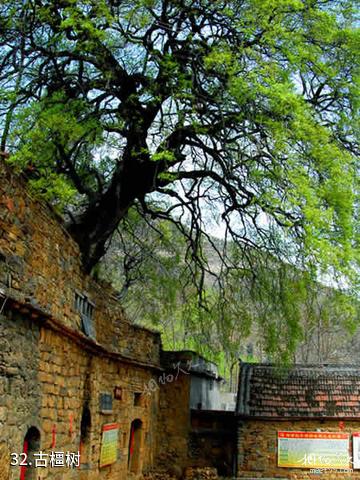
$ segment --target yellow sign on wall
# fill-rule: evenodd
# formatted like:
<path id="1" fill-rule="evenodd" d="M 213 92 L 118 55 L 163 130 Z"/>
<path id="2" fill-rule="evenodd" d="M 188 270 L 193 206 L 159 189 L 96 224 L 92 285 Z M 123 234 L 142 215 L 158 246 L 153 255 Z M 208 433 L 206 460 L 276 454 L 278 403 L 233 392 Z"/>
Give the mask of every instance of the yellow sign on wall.
<path id="1" fill-rule="evenodd" d="M 102 429 L 102 439 L 100 457 L 100 467 L 104 467 L 112 464 L 116 462 L 117 460 L 118 439 L 119 425 L 115 423 L 104 425 Z"/>
<path id="2" fill-rule="evenodd" d="M 302 468 L 306 469 L 323 468 L 348 469 L 350 464 L 349 445 L 349 435 L 345 433 L 329 432 L 298 432 L 280 431 L 278 434 L 278 466 L 288 468 Z"/>

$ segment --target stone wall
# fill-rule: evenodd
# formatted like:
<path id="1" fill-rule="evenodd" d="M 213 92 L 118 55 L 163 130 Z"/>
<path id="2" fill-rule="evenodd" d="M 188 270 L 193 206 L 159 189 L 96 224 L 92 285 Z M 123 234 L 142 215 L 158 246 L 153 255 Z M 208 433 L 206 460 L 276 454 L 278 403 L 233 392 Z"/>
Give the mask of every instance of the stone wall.
<path id="1" fill-rule="evenodd" d="M 164 376 L 165 380 L 159 391 L 160 396 L 159 403 L 156 461 L 156 468 L 163 470 L 178 478 L 182 476 L 184 468 L 189 464 L 188 453 L 190 422 L 190 385 L 191 379 L 183 364 L 174 364 L 174 367 L 167 365 Z"/>
<path id="2" fill-rule="evenodd" d="M 300 420 L 284 421 L 256 420 L 252 419 L 239 421 L 238 436 L 238 478 L 271 478 L 305 480 L 313 479 L 319 477 L 319 475 L 311 474 L 309 469 L 290 469 L 277 466 L 277 431 L 312 431 L 352 433 L 360 431 L 360 421 L 349 420 L 345 420 L 339 425 L 340 420 Z M 322 480 L 345 479 L 349 478 L 356 479 L 360 479 L 360 471 L 356 470 L 350 473 L 338 472 L 322 472 L 320 476 Z M 348 452 L 351 457 L 353 452 Z"/>
<path id="3" fill-rule="evenodd" d="M 110 287 L 96 282 L 82 271 L 78 246 L 61 225 L 62 221 L 48 206 L 32 198 L 27 189 L 23 179 L 15 175 L 4 163 L 0 162 L 0 289 L 9 296 L 17 299 L 22 303 L 27 303 L 42 311 L 72 330 L 81 331 L 81 321 L 79 313 L 75 307 L 75 298 L 76 292 L 83 294 L 94 304 L 94 325 L 97 342 L 112 351 L 137 360 L 148 363 L 159 364 L 160 336 L 141 327 L 129 324 L 120 305 Z"/>
<path id="4" fill-rule="evenodd" d="M 82 272 L 78 247 L 62 227 L 61 221 L 49 207 L 31 197 L 23 180 L 15 175 L 4 165 L 0 163 L 0 480 L 18 480 L 20 475 L 19 467 L 10 467 L 10 453 L 22 453 L 26 433 L 35 428 L 40 435 L 39 450 L 48 455 L 53 451 L 76 453 L 81 448 L 81 466 L 77 469 L 62 467 L 36 468 L 36 476 L 25 476 L 26 480 L 39 479 L 122 480 L 150 470 L 154 463 L 154 454 L 156 450 L 159 392 L 145 393 L 147 386 L 161 374 L 160 359 L 160 336 L 152 331 L 130 324 L 110 288 L 96 282 Z M 103 425 L 118 423 L 116 443 L 117 460 L 112 465 L 100 468 L 99 463 Z M 85 333 L 74 299 L 79 292 L 94 304 L 93 321 L 95 333 L 94 339 Z M 129 468 L 129 445 L 131 434 L 131 425 L 135 420 L 137 429 L 134 454 L 139 459 Z M 104 393 L 112 402 L 111 409 L 101 410 L 100 397 Z"/>
<path id="5" fill-rule="evenodd" d="M 110 286 L 98 283 L 82 271 L 78 246 L 68 235 L 60 219 L 49 206 L 38 201 L 29 194 L 24 179 L 15 175 L 8 167 L 0 163 L 0 480 L 19 480 L 19 466 L 10 467 L 11 453 L 21 454 L 27 434 L 35 431 L 40 437 L 37 449 L 48 456 L 54 451 L 75 453 L 81 450 L 81 468 L 50 467 L 38 469 L 24 480 L 98 480 L 121 480 L 138 477 L 141 473 L 150 477 L 162 471 L 166 478 L 178 478 L 184 474 L 185 468 L 194 466 L 209 467 L 205 457 L 194 458 L 192 454 L 190 408 L 191 375 L 189 369 L 194 357 L 194 352 L 163 352 L 160 360 L 161 343 L 159 334 L 129 323 Z M 116 439 L 116 461 L 110 465 L 99 468 L 103 426 L 115 423 L 119 427 Z M 79 308 L 78 298 L 87 300 L 94 310 L 87 318 L 93 326 L 93 333 L 86 330 Z M 104 396 L 112 403 L 111 410 L 100 407 Z M 216 448 L 211 440 L 208 453 L 213 454 Z M 128 448 L 133 437 L 136 446 L 132 449 Z"/>
<path id="6" fill-rule="evenodd" d="M 186 478 L 186 471 L 199 471 L 196 469 L 216 468 L 220 475 L 232 476 L 236 441 L 236 424 L 234 412 L 227 412 L 191 409 L 191 390 L 194 386 L 193 379 L 198 378 L 208 381 L 209 375 L 200 376 L 200 372 L 196 370 L 198 356 L 193 352 L 186 351 L 182 352 L 162 352 L 162 365 L 165 371 L 160 378 L 158 424 L 158 431 L 156 467 L 161 470 L 173 476 Z"/>
<path id="7" fill-rule="evenodd" d="M 9 476 L 10 452 L 21 453 L 25 435 L 30 427 L 36 426 L 41 434 L 41 450 L 49 455 L 52 450 L 79 452 L 81 424 L 84 407 L 88 407 L 91 419 L 84 455 L 86 462 L 79 471 L 59 468 L 50 468 L 39 471 L 40 478 L 86 478 L 91 480 L 101 478 L 127 478 L 128 450 L 131 422 L 138 418 L 142 423 L 141 471 L 150 468 L 153 462 L 152 453 L 155 449 L 156 416 L 158 399 L 156 391 L 152 397 L 144 395 L 144 388 L 154 376 L 154 372 L 95 354 L 60 334 L 20 314 L 9 311 L 0 317 L 1 346 L 0 353 L 0 387 L 2 392 L 0 405 L 0 438 L 7 452 L 0 467 L 0 472 L 7 472 L 3 479 L 19 479 L 19 468 L 11 467 Z M 109 423 L 119 423 L 118 460 L 112 467 L 99 468 L 102 426 Z M 112 413 L 100 412 L 99 397 L 101 393 L 109 393 L 113 398 Z M 114 399 L 114 387 L 121 388 L 122 394 L 121 400 Z M 52 445 L 54 428 L 56 431 L 56 446 Z M 135 406 L 134 394 L 141 394 Z"/>
<path id="8" fill-rule="evenodd" d="M 40 362 L 40 353 L 37 347 L 40 335 L 39 328 L 29 319 L 19 320 L 19 315 L 9 316 L 0 315 L 0 453 L 0 479 L 8 479 L 10 474 L 10 453 L 14 451 L 20 453 L 22 449 L 23 441 L 27 428 L 32 425 L 39 427 L 41 403 L 41 388 L 37 379 Z"/>

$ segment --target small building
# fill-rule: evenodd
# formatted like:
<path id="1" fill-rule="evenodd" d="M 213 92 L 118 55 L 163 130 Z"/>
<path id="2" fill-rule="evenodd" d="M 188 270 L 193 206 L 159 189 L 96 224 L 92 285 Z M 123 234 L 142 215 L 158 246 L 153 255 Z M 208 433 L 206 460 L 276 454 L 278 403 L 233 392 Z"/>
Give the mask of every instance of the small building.
<path id="1" fill-rule="evenodd" d="M 352 365 L 296 365 L 288 370 L 269 364 L 255 364 L 241 363 L 236 411 L 237 421 L 237 478 L 255 478 L 309 479 L 320 474 L 322 479 L 360 478 L 359 438 L 360 434 L 360 366 Z"/>
<path id="2" fill-rule="evenodd" d="M 161 359 L 161 364 L 165 371 L 165 376 L 169 381 L 165 382 L 160 391 L 160 399 L 158 420 L 161 430 L 158 438 L 157 467 L 163 470 L 169 470 L 176 475 L 188 467 L 194 467 L 198 468 L 211 467 L 215 468 L 220 475 L 229 477 L 234 475 L 234 467 L 236 435 L 235 411 L 222 408 L 222 393 L 219 388 L 223 380 L 218 374 L 217 366 L 193 351 L 181 351 L 179 352 L 162 352 Z"/>
<path id="3" fill-rule="evenodd" d="M 98 283 L 82 271 L 78 247 L 63 228 L 59 219 L 49 206 L 34 199 L 28 191 L 25 181 L 0 162 L 0 480 L 48 480 L 55 479 L 109 480 L 136 477 L 153 466 L 157 440 L 157 414 L 159 398 L 158 390 L 149 395 L 145 395 L 145 387 L 156 380 L 163 371 L 160 364 L 161 339 L 158 333 L 130 323 L 108 285 Z"/>
<path id="4" fill-rule="evenodd" d="M 216 364 L 207 360 L 198 354 L 194 354 L 190 366 L 191 379 L 190 398 L 190 409 L 199 410 L 221 410 L 220 399 L 220 388 L 222 380 L 218 373 L 218 368 Z"/>

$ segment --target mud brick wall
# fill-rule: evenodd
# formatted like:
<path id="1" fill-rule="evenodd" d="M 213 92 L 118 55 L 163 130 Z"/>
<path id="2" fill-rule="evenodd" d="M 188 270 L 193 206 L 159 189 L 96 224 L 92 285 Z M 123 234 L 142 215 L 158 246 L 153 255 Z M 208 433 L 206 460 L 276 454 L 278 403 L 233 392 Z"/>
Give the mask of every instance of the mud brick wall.
<path id="1" fill-rule="evenodd" d="M 272 478 L 304 480 L 319 478 L 324 480 L 360 479 L 360 470 L 355 470 L 351 473 L 337 472 L 323 472 L 321 475 L 317 474 L 311 474 L 308 469 L 292 469 L 277 467 L 277 431 L 312 431 L 354 433 L 360 431 L 360 417 L 359 421 L 349 420 L 343 420 L 343 429 L 340 429 L 339 420 L 327 420 L 323 419 L 307 420 L 278 421 L 262 420 L 240 420 L 238 428 L 238 478 Z M 348 453 L 352 458 L 352 450 Z M 352 443 L 350 434 L 350 449 Z"/>
<path id="2" fill-rule="evenodd" d="M 97 283 L 82 271 L 78 246 L 62 227 L 61 220 L 48 205 L 37 201 L 29 194 L 24 180 L 12 172 L 4 163 L 0 161 L 0 288 L 9 295 L 44 311 L 67 327 L 81 332 L 81 318 L 75 307 L 75 292 L 83 292 L 95 304 L 94 321 L 97 342 L 113 351 L 143 362 L 159 363 L 160 336 L 150 331 L 132 325 L 126 320 L 123 310 L 117 301 L 112 290 L 106 285 Z"/>

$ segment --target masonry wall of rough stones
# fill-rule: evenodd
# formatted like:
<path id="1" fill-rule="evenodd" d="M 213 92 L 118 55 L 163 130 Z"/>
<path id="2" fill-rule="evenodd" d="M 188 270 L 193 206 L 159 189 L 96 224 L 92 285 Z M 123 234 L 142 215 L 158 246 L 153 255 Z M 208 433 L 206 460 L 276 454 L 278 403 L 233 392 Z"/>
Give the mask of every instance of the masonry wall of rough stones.
<path id="1" fill-rule="evenodd" d="M 277 431 L 312 431 L 352 433 L 360 432 L 360 421 L 345 420 L 340 429 L 339 420 L 302 420 L 284 421 L 254 420 L 240 420 L 238 430 L 238 478 L 271 478 L 304 480 L 308 480 L 318 478 L 320 474 L 311 474 L 309 469 L 290 469 L 277 466 Z M 327 472 L 323 471 L 320 476 L 322 480 L 347 479 L 360 479 L 360 470 L 355 470 L 352 472 Z M 350 450 L 348 455 L 353 456 Z"/>
<path id="2" fill-rule="evenodd" d="M 44 468 L 37 471 L 40 479 L 102 479 L 126 479 L 128 474 L 128 450 L 131 423 L 136 419 L 142 422 L 142 444 L 140 454 L 140 469 L 145 471 L 152 466 L 155 447 L 156 416 L 158 399 L 155 391 L 151 397 L 143 394 L 144 388 L 154 377 L 154 373 L 141 367 L 136 367 L 89 353 L 81 346 L 65 338 L 61 334 L 43 326 L 21 314 L 9 311 L 6 316 L 2 315 L 0 319 L 1 345 L 7 347 L 0 350 L 1 385 L 0 418 L 0 441 L 4 453 L 0 467 L 0 479 L 18 480 L 20 468 L 10 467 L 10 452 L 21 453 L 25 435 L 30 427 L 37 427 L 41 434 L 40 450 L 49 455 L 52 450 L 64 452 L 78 452 L 80 447 L 80 435 L 82 414 L 85 406 L 89 408 L 91 419 L 89 434 L 85 446 L 81 471 L 65 468 Z M 102 426 L 111 423 L 119 424 L 118 445 L 118 461 L 112 466 L 99 469 Z M 113 399 L 113 412 L 104 414 L 100 411 L 99 398 L 100 393 L 113 393 L 115 386 L 122 389 L 122 400 Z M 134 393 L 142 395 L 134 405 Z M 54 426 L 56 430 L 56 446 L 53 445 Z"/>
<path id="3" fill-rule="evenodd" d="M 161 386 L 159 403 L 158 422 L 156 462 L 156 467 L 161 470 L 167 471 L 172 475 L 179 477 L 182 475 L 184 469 L 189 463 L 188 452 L 190 424 L 190 410 L 189 406 L 190 390 L 190 374 L 169 367 L 165 372 L 165 376 L 168 380 Z M 180 368 L 186 372 L 184 365 Z"/>
<path id="4" fill-rule="evenodd" d="M 10 453 L 19 450 L 19 444 L 22 448 L 23 439 L 28 425 L 39 426 L 41 402 L 41 389 L 37 378 L 40 362 L 40 353 L 37 347 L 40 335 L 39 329 L 29 318 L 19 322 L 19 315 L 6 317 L 3 313 L 0 317 L 0 480 L 8 479 L 10 472 Z"/>
<path id="5" fill-rule="evenodd" d="M 80 469 L 48 468 L 37 469 L 35 479 L 121 480 L 133 476 L 128 467 L 131 422 L 136 421 L 140 429 L 137 472 L 145 472 L 153 466 L 157 429 L 158 390 L 145 396 L 146 386 L 160 375 L 160 335 L 129 323 L 110 288 L 99 284 L 81 271 L 79 249 L 63 228 L 60 220 L 49 207 L 31 197 L 23 180 L 15 175 L 4 165 L 0 163 L 0 480 L 19 480 L 19 467 L 10 467 L 10 453 L 22 453 L 25 436 L 30 427 L 36 427 L 41 434 L 39 449 L 46 454 L 55 449 L 61 452 L 76 452 L 80 449 L 81 421 L 85 410 L 91 415 L 82 449 L 82 463 Z M 98 468 L 103 425 L 118 423 L 117 461 L 109 467 Z M 95 305 L 94 313 L 95 339 L 89 338 L 82 330 L 80 316 L 75 307 L 75 292 L 84 293 Z M 112 412 L 105 413 L 100 410 L 100 393 L 108 393 L 112 399 Z M 115 387 L 120 394 L 121 399 L 115 398 Z"/>
<path id="6" fill-rule="evenodd" d="M 136 439 L 140 446 L 136 471 L 146 474 L 156 469 L 169 472 L 172 477 L 180 477 L 186 467 L 197 462 L 189 455 L 190 439 L 190 374 L 188 365 L 193 355 L 178 358 L 178 353 L 163 355 L 160 362 L 161 343 L 159 334 L 129 323 L 113 292 L 108 285 L 100 284 L 82 271 L 78 247 L 61 225 L 61 221 L 50 207 L 31 197 L 23 179 L 17 176 L 4 164 L 0 163 L 0 480 L 19 480 L 19 467 L 10 467 L 10 453 L 22 453 L 25 435 L 34 426 L 40 433 L 39 451 L 49 455 L 52 450 L 77 453 L 82 442 L 81 469 L 43 468 L 36 471 L 36 480 L 96 480 L 123 480 L 134 475 L 129 468 L 129 446 L 132 422 L 136 421 L 141 433 Z M 117 447 L 117 461 L 108 467 L 100 468 L 99 463 L 103 426 L 112 423 L 118 424 Z M 86 335 L 83 330 L 81 317 L 75 306 L 75 296 L 82 293 L 95 305 L 93 319 L 95 338 Z M 112 411 L 107 413 L 100 410 L 100 394 L 106 393 L 112 400 Z M 82 418 L 88 417 L 85 439 L 81 442 Z"/>
<path id="7" fill-rule="evenodd" d="M 222 476 L 232 476 L 236 442 L 236 425 L 234 413 L 214 411 L 191 410 L 190 405 L 192 381 L 195 375 L 199 375 L 198 367 L 199 356 L 193 352 L 189 351 L 176 352 L 162 351 L 161 363 L 165 371 L 159 378 L 160 388 L 159 392 L 158 433 L 156 461 L 156 468 L 178 478 L 184 476 L 187 468 L 207 468 L 216 467 Z"/>
<path id="8" fill-rule="evenodd" d="M 9 288 L 9 294 L 42 310 L 72 329 L 81 331 L 81 321 L 79 313 L 75 307 L 75 292 L 84 293 L 95 304 L 94 321 L 97 342 L 116 352 L 143 362 L 159 363 L 160 336 L 141 327 L 132 325 L 126 321 L 123 310 L 109 287 L 104 284 L 99 284 L 81 270 L 79 248 L 61 225 L 61 221 L 48 205 L 37 201 L 30 195 L 23 179 L 13 173 L 4 163 L 0 161 L 0 288 Z"/>

